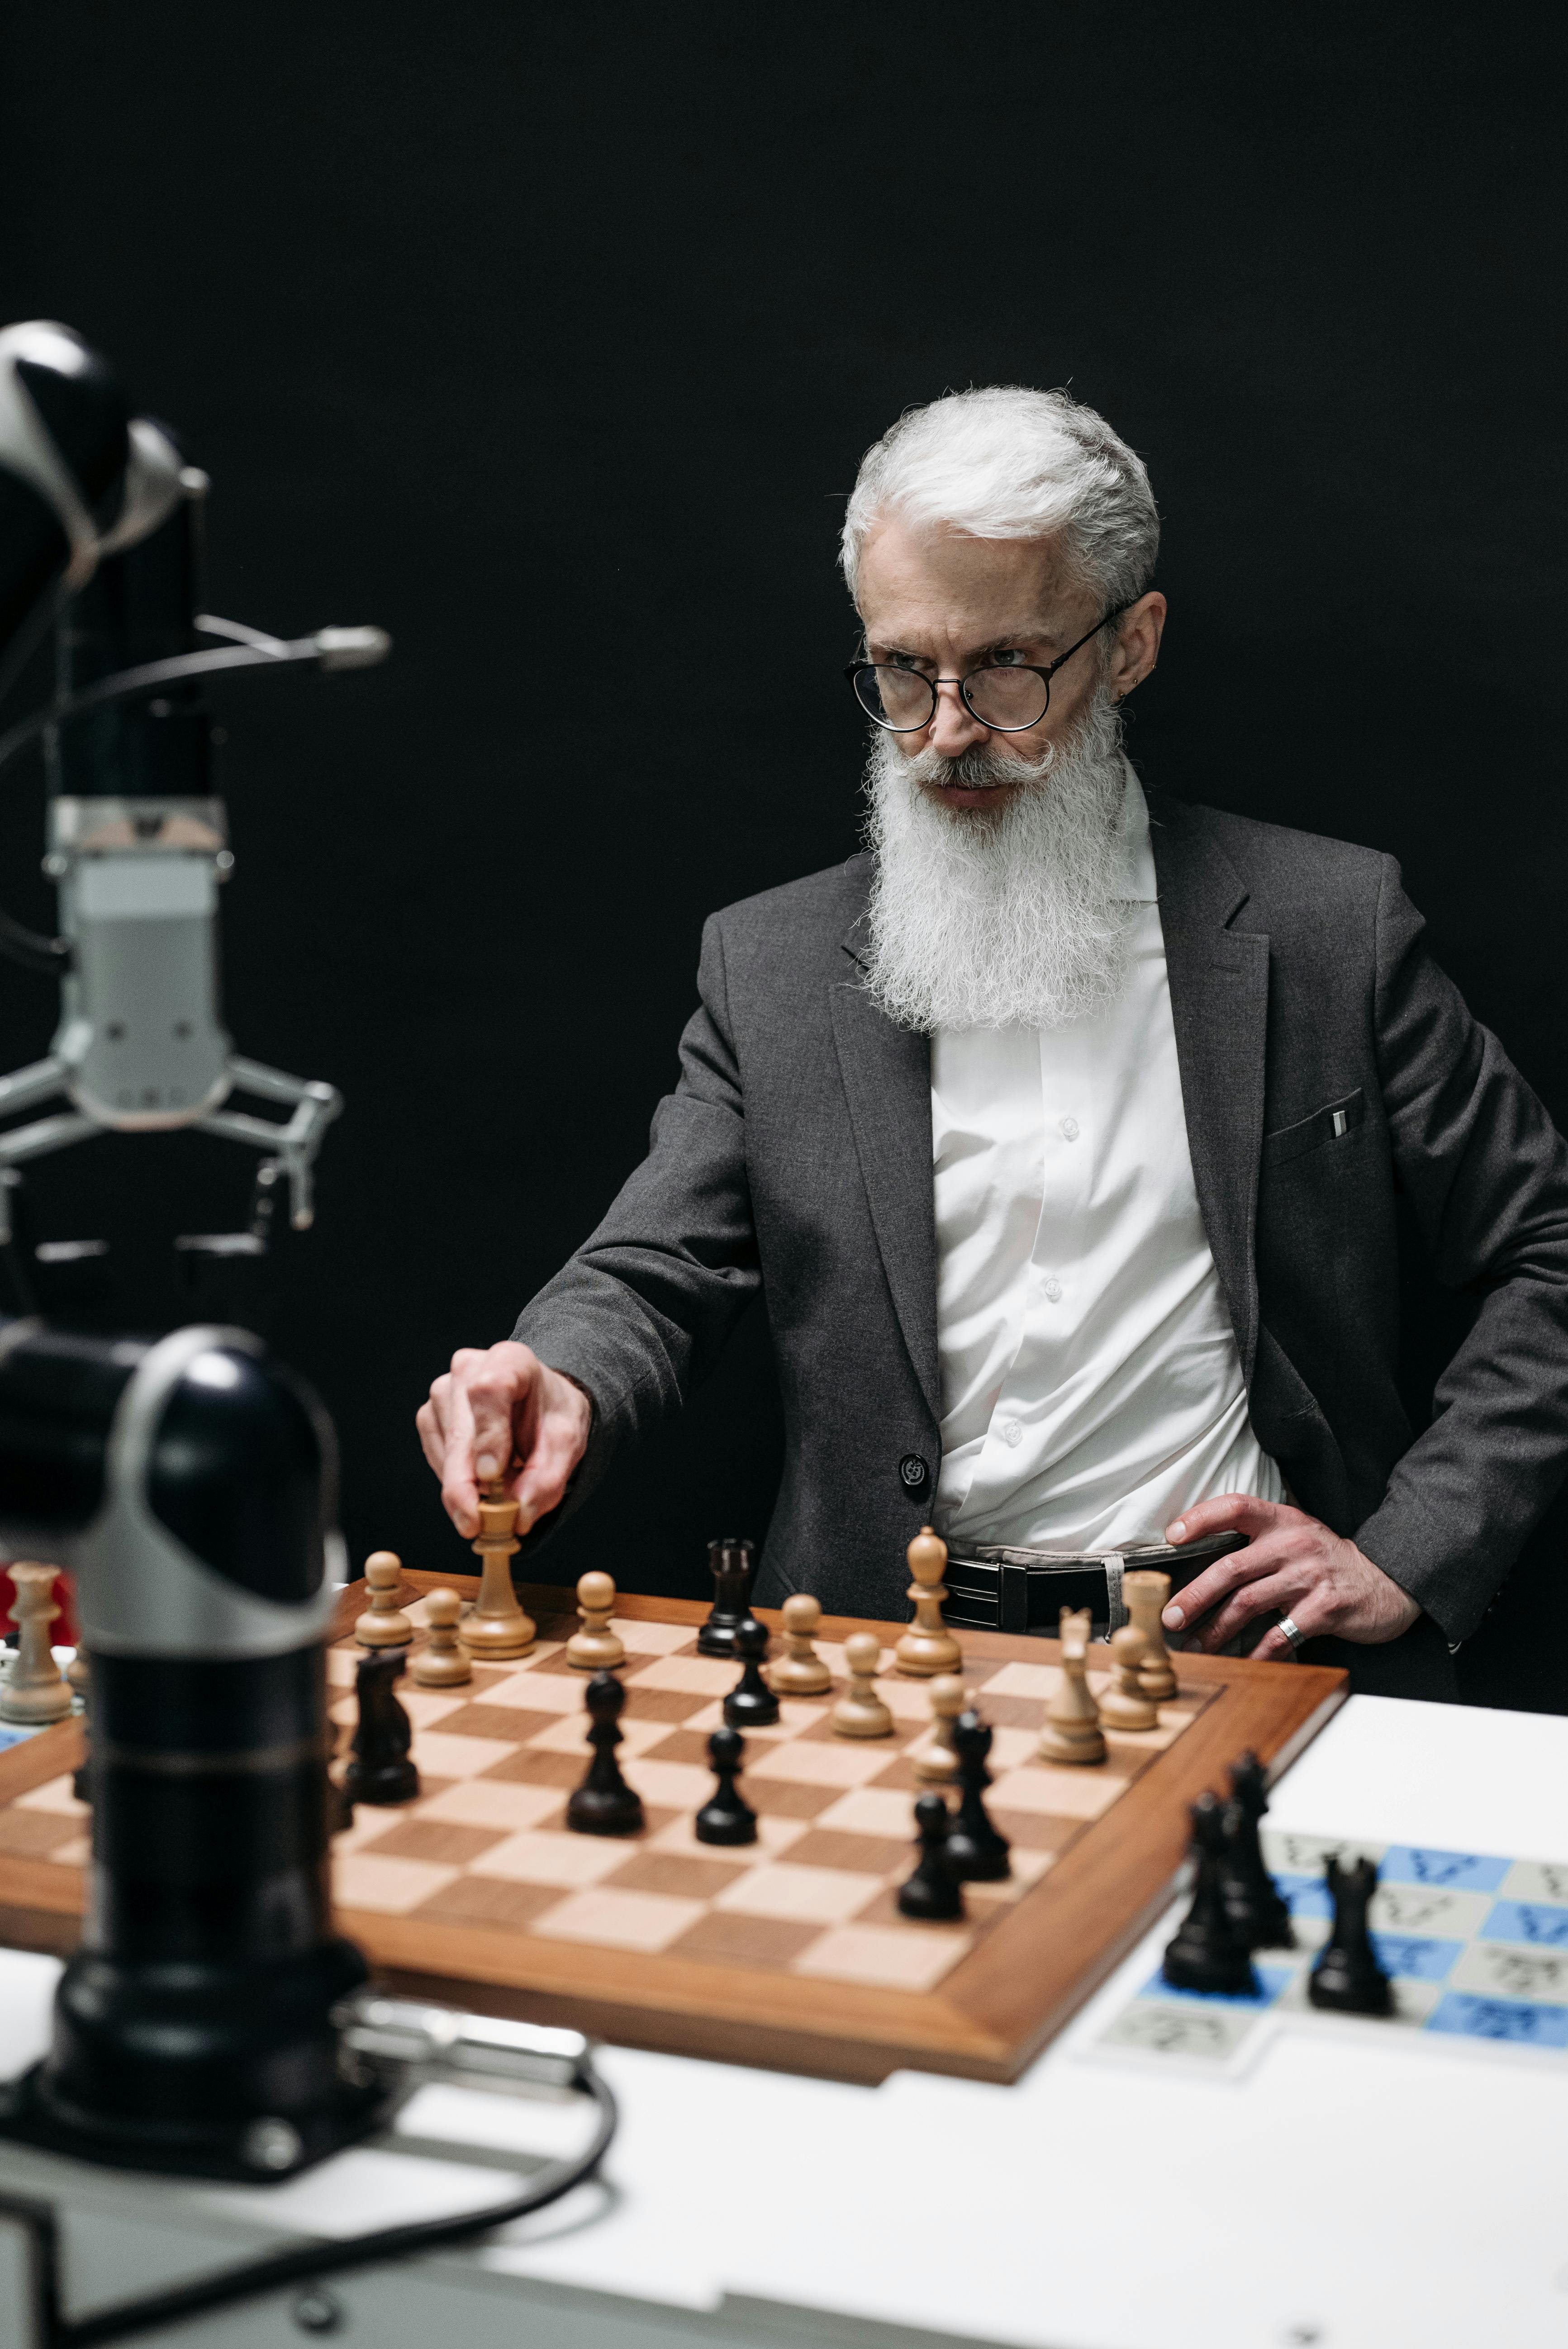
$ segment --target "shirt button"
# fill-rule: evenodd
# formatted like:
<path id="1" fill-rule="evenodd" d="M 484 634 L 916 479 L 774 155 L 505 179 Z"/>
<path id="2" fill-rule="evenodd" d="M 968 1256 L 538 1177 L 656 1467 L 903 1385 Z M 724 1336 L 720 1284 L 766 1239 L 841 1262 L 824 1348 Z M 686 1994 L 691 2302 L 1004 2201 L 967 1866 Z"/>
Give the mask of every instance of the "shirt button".
<path id="1" fill-rule="evenodd" d="M 1064 1138 L 1070 1142 L 1076 1140 L 1078 1136 L 1080 1130 L 1078 1121 L 1070 1116 L 1065 1116 L 1059 1122 L 1059 1130 Z"/>
<path id="2" fill-rule="evenodd" d="M 1009 1418 L 1002 1423 L 999 1431 L 1003 1440 L 1010 1447 L 1016 1447 L 1022 1440 L 1022 1428 L 1016 1421 Z"/>
<path id="3" fill-rule="evenodd" d="M 1047 1299 L 1053 1303 L 1060 1300 L 1063 1292 L 1061 1283 L 1053 1277 L 1044 1282 L 1044 1293 Z"/>

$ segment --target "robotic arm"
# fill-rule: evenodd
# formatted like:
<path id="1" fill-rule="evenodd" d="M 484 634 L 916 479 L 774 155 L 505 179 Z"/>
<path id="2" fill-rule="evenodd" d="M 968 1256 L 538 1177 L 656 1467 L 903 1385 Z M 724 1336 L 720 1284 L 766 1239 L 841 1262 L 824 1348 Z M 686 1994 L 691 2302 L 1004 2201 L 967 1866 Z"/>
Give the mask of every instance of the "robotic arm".
<path id="1" fill-rule="evenodd" d="M 200 696 L 202 678 L 219 671 L 311 662 L 325 670 L 370 666 L 386 657 L 390 640 L 376 627 L 329 628 L 290 641 L 195 611 L 206 480 L 159 424 L 129 416 L 110 371 L 70 330 L 46 321 L 0 329 L 0 696 L 52 620 L 57 640 L 57 698 L 0 735 L 0 767 L 42 737 L 51 783 L 45 870 L 59 887 L 60 936 L 42 938 L 0 912 L 0 954 L 61 979 L 61 1017 L 48 1056 L 0 1080 L 0 1116 L 62 1105 L 0 1132 L 0 1246 L 11 1238 L 10 1198 L 23 1164 L 103 1132 L 194 1127 L 263 1151 L 253 1237 L 262 1238 L 275 1183 L 286 1181 L 294 1228 L 311 1225 L 313 1162 L 342 1098 L 330 1084 L 296 1078 L 236 1053 L 220 1019 L 216 892 L 232 868 L 223 802 L 210 789 L 211 725 Z M 289 1112 L 276 1121 L 228 1106 L 236 1091 Z"/>

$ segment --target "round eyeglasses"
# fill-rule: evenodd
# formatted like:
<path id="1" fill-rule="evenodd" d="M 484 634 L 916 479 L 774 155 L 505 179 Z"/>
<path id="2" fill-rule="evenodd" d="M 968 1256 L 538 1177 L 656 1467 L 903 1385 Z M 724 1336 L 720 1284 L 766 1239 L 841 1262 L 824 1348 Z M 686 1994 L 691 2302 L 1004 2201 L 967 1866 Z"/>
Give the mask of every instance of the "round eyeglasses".
<path id="1" fill-rule="evenodd" d="M 843 672 L 865 713 L 882 730 L 900 733 L 923 730 L 935 717 L 938 684 L 954 682 L 970 714 L 991 731 L 1009 732 L 1027 731 L 1041 721 L 1049 707 L 1051 678 L 1077 651 L 1130 607 L 1121 605 L 1106 614 L 1088 631 L 1047 667 L 985 663 L 960 678 L 930 678 L 918 670 L 888 664 L 862 662 L 850 665 Z"/>

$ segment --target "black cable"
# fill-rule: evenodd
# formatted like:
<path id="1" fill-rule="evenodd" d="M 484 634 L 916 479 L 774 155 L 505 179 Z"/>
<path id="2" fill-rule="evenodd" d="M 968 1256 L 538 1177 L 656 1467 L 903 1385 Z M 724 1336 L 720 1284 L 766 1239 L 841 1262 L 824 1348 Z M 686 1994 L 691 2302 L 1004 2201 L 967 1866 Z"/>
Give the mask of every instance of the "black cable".
<path id="1" fill-rule="evenodd" d="M 0 956 L 33 972 L 58 976 L 74 960 L 74 950 L 68 939 L 34 932 L 0 907 Z"/>
<path id="2" fill-rule="evenodd" d="M 262 2257 L 216 2275 L 118 2304 L 77 2320 L 57 2319 L 49 2335 L 48 2349 L 98 2349 L 98 2344 L 121 2341 L 234 2302 L 374 2263 L 403 2259 L 482 2235 L 554 2203 L 594 2173 L 614 2138 L 619 2116 L 613 2092 L 591 2067 L 586 2067 L 576 2084 L 598 2106 L 599 2120 L 588 2148 L 567 2163 L 553 2165 L 512 2201 L 459 2218 L 403 2224 L 349 2240 L 308 2243 Z"/>

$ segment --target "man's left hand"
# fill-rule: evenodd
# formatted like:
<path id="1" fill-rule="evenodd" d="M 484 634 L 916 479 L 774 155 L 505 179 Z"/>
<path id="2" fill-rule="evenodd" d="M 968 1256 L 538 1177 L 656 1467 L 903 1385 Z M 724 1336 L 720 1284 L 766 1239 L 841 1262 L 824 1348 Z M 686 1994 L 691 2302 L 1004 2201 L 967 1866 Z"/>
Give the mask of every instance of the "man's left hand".
<path id="1" fill-rule="evenodd" d="M 1185 1644 L 1209 1653 L 1226 1647 L 1259 1615 L 1276 1611 L 1291 1619 L 1303 1640 L 1330 1634 L 1361 1644 L 1384 1644 L 1410 1628 L 1421 1612 L 1418 1603 L 1347 1539 L 1295 1507 L 1232 1494 L 1195 1505 L 1166 1529 L 1171 1545 L 1233 1529 L 1247 1536 L 1249 1545 L 1213 1562 L 1172 1598 L 1161 1618 L 1167 1631 L 1189 1634 Z M 1267 1630 L 1252 1653 L 1264 1661 L 1288 1661 L 1293 1646 L 1277 1624 Z"/>

